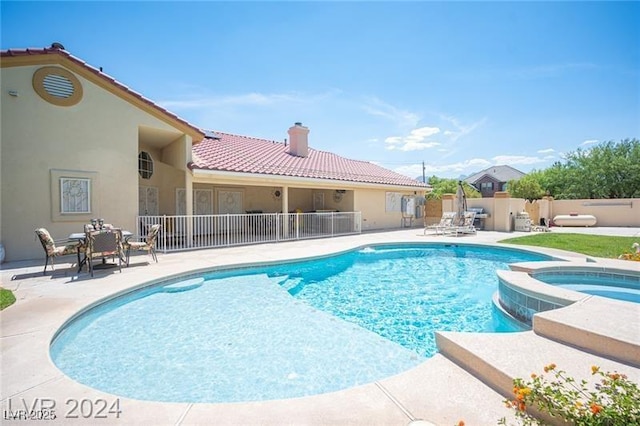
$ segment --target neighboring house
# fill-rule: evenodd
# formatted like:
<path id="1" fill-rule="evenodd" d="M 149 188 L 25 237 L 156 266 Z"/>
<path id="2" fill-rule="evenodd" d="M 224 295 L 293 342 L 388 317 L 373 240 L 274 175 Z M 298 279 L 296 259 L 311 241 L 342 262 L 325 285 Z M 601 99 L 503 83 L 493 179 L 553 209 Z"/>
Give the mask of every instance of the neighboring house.
<path id="1" fill-rule="evenodd" d="M 126 229 L 137 230 L 138 215 L 176 215 L 244 213 L 248 211 L 274 212 L 332 210 L 362 212 L 362 229 L 398 228 L 401 223 L 400 199 L 404 195 L 424 195 L 427 185 L 370 163 L 348 159 L 308 147 L 308 129 L 299 123 L 289 128 L 289 144 L 222 133 L 211 134 L 189 123 L 67 52 L 56 43 L 50 48 L 0 51 L 1 119 L 1 177 L 0 240 L 5 248 L 7 261 L 42 257 L 42 249 L 34 236 L 34 228 L 46 226 L 57 239 L 79 231 L 92 218 L 100 218 Z"/>
<path id="2" fill-rule="evenodd" d="M 464 181 L 472 185 L 481 193 L 482 197 L 493 197 L 496 191 L 505 191 L 507 183 L 511 180 L 517 180 L 526 174 L 512 167 L 505 165 L 493 166 L 472 175 L 466 178 Z"/>

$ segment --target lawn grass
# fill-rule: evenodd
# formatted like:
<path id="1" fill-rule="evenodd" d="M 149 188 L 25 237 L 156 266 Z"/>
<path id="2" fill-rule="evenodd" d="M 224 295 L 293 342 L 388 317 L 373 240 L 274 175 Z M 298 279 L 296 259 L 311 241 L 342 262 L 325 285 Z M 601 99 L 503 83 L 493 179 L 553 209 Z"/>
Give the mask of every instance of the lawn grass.
<path id="1" fill-rule="evenodd" d="M 592 256 L 607 258 L 616 258 L 624 253 L 632 253 L 631 247 L 634 242 L 640 242 L 640 238 L 636 237 L 607 236 L 565 233 L 552 233 L 541 233 L 527 236 L 511 238 L 499 241 L 501 243 L 525 245 L 552 248 L 570 251 Z"/>
<path id="2" fill-rule="evenodd" d="M 6 289 L 0 288 L 0 310 L 2 310 L 11 305 L 16 301 L 15 297 L 11 291 Z"/>

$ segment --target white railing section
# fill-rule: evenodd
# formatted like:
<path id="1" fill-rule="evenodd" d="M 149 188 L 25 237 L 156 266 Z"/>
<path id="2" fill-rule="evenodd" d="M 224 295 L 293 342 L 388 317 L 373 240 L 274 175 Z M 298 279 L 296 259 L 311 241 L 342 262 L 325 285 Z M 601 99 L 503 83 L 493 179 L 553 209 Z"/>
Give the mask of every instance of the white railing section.
<path id="1" fill-rule="evenodd" d="M 316 213 L 265 213 L 247 214 L 155 216 L 137 216 L 137 235 L 144 236 L 151 225 L 160 223 L 161 227 L 158 237 L 156 250 L 164 252 L 243 245 L 283 241 L 330 237 L 361 233 L 361 212 L 320 212 Z"/>

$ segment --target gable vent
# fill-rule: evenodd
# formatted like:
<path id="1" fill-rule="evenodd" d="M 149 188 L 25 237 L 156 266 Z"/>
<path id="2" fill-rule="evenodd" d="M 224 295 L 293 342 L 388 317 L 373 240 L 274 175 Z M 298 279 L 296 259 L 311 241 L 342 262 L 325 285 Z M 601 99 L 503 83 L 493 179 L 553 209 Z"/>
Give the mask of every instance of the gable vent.
<path id="1" fill-rule="evenodd" d="M 33 76 L 33 85 L 34 89 L 42 99 L 52 104 L 59 106 L 71 106 L 76 104 L 81 100 L 83 93 L 82 85 L 76 76 L 64 68 L 51 66 L 47 66 L 37 69 Z"/>
<path id="2" fill-rule="evenodd" d="M 74 91 L 74 86 L 72 82 L 67 78 L 59 75 L 49 74 L 43 78 L 43 86 L 45 90 L 49 95 L 60 98 L 66 99 L 73 95 Z"/>

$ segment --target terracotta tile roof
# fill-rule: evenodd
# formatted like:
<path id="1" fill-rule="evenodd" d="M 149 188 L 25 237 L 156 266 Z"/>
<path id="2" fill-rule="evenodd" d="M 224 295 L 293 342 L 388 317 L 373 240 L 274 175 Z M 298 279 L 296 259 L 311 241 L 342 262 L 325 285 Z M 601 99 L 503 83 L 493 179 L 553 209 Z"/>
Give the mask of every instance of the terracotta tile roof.
<path id="1" fill-rule="evenodd" d="M 271 175 L 334 180 L 351 182 L 420 187 L 427 187 L 423 183 L 369 162 L 348 159 L 332 153 L 309 148 L 307 158 L 298 157 L 289 153 L 289 147 L 280 142 L 230 134 L 216 131 L 217 139 L 206 139 L 193 147 L 193 161 L 190 165 L 191 169 L 210 170 Z"/>
<path id="2" fill-rule="evenodd" d="M 133 96 L 139 100 L 155 109 L 162 114 L 171 118 L 179 122 L 188 127 L 201 137 L 204 135 L 204 131 L 160 106 L 154 102 L 135 91 L 98 69 L 88 64 L 82 60 L 72 55 L 67 50 L 53 47 L 48 48 L 36 48 L 18 49 L 0 50 L 0 58 L 18 57 L 23 56 L 52 55 L 58 55 L 69 60 L 79 66 L 85 69 L 104 81 Z"/>

